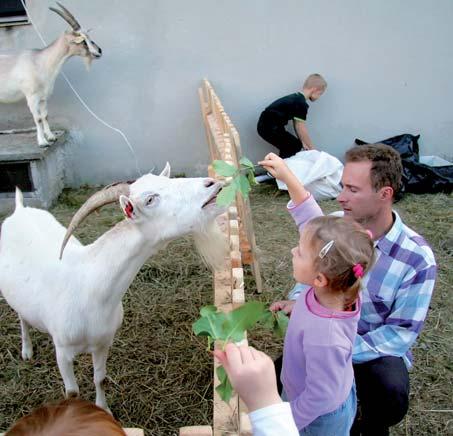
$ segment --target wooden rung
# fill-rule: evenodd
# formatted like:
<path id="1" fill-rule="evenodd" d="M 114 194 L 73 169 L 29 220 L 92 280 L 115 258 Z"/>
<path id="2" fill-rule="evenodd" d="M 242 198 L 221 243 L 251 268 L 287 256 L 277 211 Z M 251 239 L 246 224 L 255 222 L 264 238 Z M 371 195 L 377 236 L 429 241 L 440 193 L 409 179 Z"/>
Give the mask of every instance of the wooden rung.
<path id="1" fill-rule="evenodd" d="M 144 436 L 144 430 L 137 428 L 126 428 L 122 429 L 124 430 L 127 436 Z"/>
<path id="2" fill-rule="evenodd" d="M 184 427 L 180 428 L 179 432 L 179 436 L 211 436 L 213 435 L 213 431 L 211 426 L 191 426 L 189 427 Z"/>
<path id="3" fill-rule="evenodd" d="M 230 235 L 239 235 L 239 222 L 230 218 L 229 224 L 230 228 Z"/>
<path id="4" fill-rule="evenodd" d="M 240 242 L 239 235 L 230 235 L 230 247 L 231 251 L 240 251 Z"/>
<path id="5" fill-rule="evenodd" d="M 251 436 L 253 435 L 251 422 L 248 416 L 248 412 L 247 407 L 246 407 L 244 402 L 240 399 L 239 400 L 239 409 L 240 431 L 240 436 Z"/>
<path id="6" fill-rule="evenodd" d="M 245 300 L 244 289 L 233 289 L 232 294 L 232 301 L 233 307 L 234 309 L 241 306 L 241 305 L 245 303 Z"/>
<path id="7" fill-rule="evenodd" d="M 237 207 L 233 206 L 232 206 L 228 208 L 228 215 L 230 220 L 237 220 L 238 216 Z"/>
<path id="8" fill-rule="evenodd" d="M 242 266 L 242 259 L 241 252 L 238 250 L 233 250 L 230 252 L 231 262 L 231 267 L 234 268 L 241 268 Z"/>
<path id="9" fill-rule="evenodd" d="M 233 289 L 244 289 L 244 272 L 242 267 L 240 268 L 232 268 L 232 285 Z"/>

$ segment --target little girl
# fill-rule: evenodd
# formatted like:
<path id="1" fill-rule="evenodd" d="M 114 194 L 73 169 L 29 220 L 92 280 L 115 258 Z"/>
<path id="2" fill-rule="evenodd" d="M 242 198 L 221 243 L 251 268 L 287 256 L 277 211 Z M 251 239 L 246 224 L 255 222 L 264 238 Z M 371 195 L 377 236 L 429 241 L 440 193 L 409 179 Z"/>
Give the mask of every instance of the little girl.
<path id="1" fill-rule="evenodd" d="M 270 310 L 284 310 L 291 314 L 284 344 L 281 379 L 283 386 L 283 399 L 288 400 L 298 429 L 301 434 L 325 436 L 348 436 L 356 411 L 356 398 L 352 360 L 352 353 L 360 312 L 360 299 L 359 294 L 361 279 L 373 262 L 374 250 L 370 234 L 355 222 L 340 217 L 322 216 L 321 210 L 313 198 L 280 158 L 271 152 L 259 164 L 266 168 L 273 176 L 286 184 L 291 198 L 288 209 L 299 228 L 300 238 L 298 246 L 292 249 L 294 279 L 311 287 L 302 292 L 295 302 L 286 301 L 274 303 Z"/>

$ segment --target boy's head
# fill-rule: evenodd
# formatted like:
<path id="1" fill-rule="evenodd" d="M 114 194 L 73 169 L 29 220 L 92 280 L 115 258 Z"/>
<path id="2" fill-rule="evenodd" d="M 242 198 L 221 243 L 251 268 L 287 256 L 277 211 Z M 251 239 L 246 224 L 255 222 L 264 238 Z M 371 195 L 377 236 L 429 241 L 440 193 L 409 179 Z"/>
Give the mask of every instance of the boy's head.
<path id="1" fill-rule="evenodd" d="M 348 215 L 361 224 L 372 221 L 384 210 L 390 211 L 395 195 L 401 187 L 403 169 L 400 156 L 396 150 L 384 144 L 372 144 L 356 146 L 347 151 L 345 155 L 345 165 L 342 178 L 343 189 L 337 199 L 344 211 L 345 215 Z"/>
<path id="2" fill-rule="evenodd" d="M 308 76 L 303 85 L 303 92 L 306 98 L 307 98 L 311 101 L 316 101 L 323 94 L 327 87 L 327 83 L 323 77 L 319 74 L 315 73 Z"/>
<path id="3" fill-rule="evenodd" d="M 28 415 L 18 420 L 6 434 L 6 436 L 59 436 L 63 435 L 86 436 L 98 435 L 113 436 L 125 436 L 126 434 L 119 424 L 111 415 L 101 408 L 87 401 L 76 399 L 68 399 L 56 404 L 46 405 L 34 410 Z"/>

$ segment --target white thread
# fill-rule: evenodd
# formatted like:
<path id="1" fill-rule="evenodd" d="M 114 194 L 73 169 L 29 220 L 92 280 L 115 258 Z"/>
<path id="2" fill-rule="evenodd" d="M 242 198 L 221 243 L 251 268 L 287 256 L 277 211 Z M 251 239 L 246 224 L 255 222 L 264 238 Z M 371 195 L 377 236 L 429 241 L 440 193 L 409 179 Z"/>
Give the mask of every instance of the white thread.
<path id="1" fill-rule="evenodd" d="M 126 136 L 121 130 L 117 128 L 112 126 L 95 114 L 88 106 L 80 96 L 71 83 L 64 72 L 61 70 L 61 74 L 67 83 L 78 99 L 90 114 L 101 123 L 107 127 L 119 133 L 123 138 L 126 142 L 135 159 L 135 163 L 138 174 L 142 175 L 138 164 L 138 160 L 135 152 L 133 148 L 128 140 Z M 24 0 L 20 0 L 27 14 L 27 16 L 34 29 L 41 40 L 44 46 L 48 46 L 46 42 L 39 31 L 31 17 L 30 13 L 25 5 Z"/>

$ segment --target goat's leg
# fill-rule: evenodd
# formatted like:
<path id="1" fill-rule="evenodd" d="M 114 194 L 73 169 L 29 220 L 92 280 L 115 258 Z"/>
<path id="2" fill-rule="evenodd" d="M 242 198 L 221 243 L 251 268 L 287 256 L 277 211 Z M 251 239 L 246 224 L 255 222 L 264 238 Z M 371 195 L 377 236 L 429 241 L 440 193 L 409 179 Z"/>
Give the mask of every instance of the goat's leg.
<path id="1" fill-rule="evenodd" d="M 26 97 L 28 105 L 33 117 L 36 126 L 37 132 L 37 137 L 38 145 L 43 146 L 49 145 L 49 143 L 45 138 L 42 126 L 42 119 L 40 113 L 40 99 L 37 95 L 33 94 Z"/>
<path id="2" fill-rule="evenodd" d="M 21 329 L 22 343 L 22 359 L 24 360 L 28 360 L 32 358 L 33 353 L 33 349 L 31 341 L 29 334 L 29 326 L 23 318 L 19 315 Z"/>
<path id="3" fill-rule="evenodd" d="M 47 100 L 45 99 L 41 99 L 40 102 L 39 106 L 40 110 L 40 114 L 44 131 L 44 135 L 47 140 L 52 142 L 56 141 L 56 137 L 52 132 L 49 125 L 48 121 L 48 117 Z"/>
<path id="4" fill-rule="evenodd" d="M 102 408 L 111 413 L 107 405 L 105 397 L 105 393 L 104 382 L 106 375 L 106 363 L 108 355 L 109 350 L 109 346 L 97 348 L 92 354 L 93 366 L 94 377 L 94 381 L 96 389 L 96 405 Z"/>
<path id="5" fill-rule="evenodd" d="M 65 393 L 67 398 L 71 397 L 78 396 L 79 392 L 79 388 L 74 374 L 73 363 L 73 355 L 68 353 L 66 349 L 63 347 L 54 346 L 56 347 L 56 356 L 59 369 L 61 375 L 65 386 Z"/>

